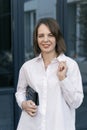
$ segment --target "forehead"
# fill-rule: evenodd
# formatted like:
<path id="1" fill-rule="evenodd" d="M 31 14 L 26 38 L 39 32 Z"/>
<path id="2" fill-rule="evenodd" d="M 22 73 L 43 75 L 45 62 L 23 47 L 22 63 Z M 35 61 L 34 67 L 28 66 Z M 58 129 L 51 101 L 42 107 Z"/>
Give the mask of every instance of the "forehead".
<path id="1" fill-rule="evenodd" d="M 44 25 L 46 24 L 41 24 L 38 28 L 38 33 L 51 32 L 48 26 Z"/>

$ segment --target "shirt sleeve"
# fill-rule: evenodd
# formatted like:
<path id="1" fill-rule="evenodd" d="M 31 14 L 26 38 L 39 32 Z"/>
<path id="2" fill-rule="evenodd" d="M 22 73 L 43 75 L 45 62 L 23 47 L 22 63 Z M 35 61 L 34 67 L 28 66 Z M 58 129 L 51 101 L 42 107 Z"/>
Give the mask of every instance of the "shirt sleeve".
<path id="1" fill-rule="evenodd" d="M 19 72 L 18 84 L 17 85 L 17 90 L 15 94 L 16 100 L 20 108 L 22 109 L 22 105 L 21 107 L 22 102 L 26 100 L 26 95 L 25 97 L 27 83 L 26 78 L 25 72 L 23 66 L 22 66 Z"/>
<path id="2" fill-rule="evenodd" d="M 71 70 L 69 70 L 69 74 L 67 74 L 67 76 L 64 80 L 60 81 L 60 84 L 63 96 L 67 104 L 72 108 L 78 108 L 81 104 L 83 100 L 84 94 L 83 96 L 83 91 L 82 80 L 79 68 L 77 63 L 75 61 L 74 65 L 73 65 Z"/>

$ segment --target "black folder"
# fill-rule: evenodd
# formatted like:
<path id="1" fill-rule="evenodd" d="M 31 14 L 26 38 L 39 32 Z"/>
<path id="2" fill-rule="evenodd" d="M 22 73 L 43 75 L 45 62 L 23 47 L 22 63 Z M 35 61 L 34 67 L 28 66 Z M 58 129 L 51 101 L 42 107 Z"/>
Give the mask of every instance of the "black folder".
<path id="1" fill-rule="evenodd" d="M 29 86 L 27 86 L 26 91 L 26 98 L 27 100 L 31 100 L 37 105 L 39 105 L 39 97 L 38 92 L 37 92 L 32 88 Z"/>

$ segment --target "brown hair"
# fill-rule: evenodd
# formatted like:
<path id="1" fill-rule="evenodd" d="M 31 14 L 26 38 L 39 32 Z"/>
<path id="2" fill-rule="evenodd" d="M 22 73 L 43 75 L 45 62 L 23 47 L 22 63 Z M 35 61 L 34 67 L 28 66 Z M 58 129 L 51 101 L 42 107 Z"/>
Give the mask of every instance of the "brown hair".
<path id="1" fill-rule="evenodd" d="M 41 53 L 41 51 L 38 45 L 37 37 L 38 33 L 38 29 L 41 24 L 45 24 L 49 29 L 54 36 L 56 40 L 56 45 L 55 49 L 58 55 L 61 53 L 64 53 L 66 50 L 66 48 L 64 40 L 61 32 L 58 24 L 56 20 L 52 18 L 43 18 L 39 20 L 35 28 L 33 36 L 34 50 L 36 55 Z"/>

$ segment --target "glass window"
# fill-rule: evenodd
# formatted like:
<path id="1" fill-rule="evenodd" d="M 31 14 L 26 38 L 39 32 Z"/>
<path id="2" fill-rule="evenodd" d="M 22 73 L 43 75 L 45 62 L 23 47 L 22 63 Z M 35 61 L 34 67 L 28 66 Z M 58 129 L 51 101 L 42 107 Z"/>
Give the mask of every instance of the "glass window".
<path id="1" fill-rule="evenodd" d="M 11 86 L 13 83 L 13 71 L 12 66 L 13 68 L 12 61 L 12 50 L 11 35 L 11 7 L 10 0 L 0 0 L 0 86 Z"/>
<path id="2" fill-rule="evenodd" d="M 68 54 L 78 62 L 82 73 L 83 82 L 86 83 L 87 83 L 87 73 L 86 69 L 87 63 L 87 35 L 86 37 L 87 33 L 87 0 L 67 0 L 68 9 L 67 13 L 68 11 L 68 44 L 67 42 L 68 48 Z"/>
<path id="3" fill-rule="evenodd" d="M 30 59 L 34 57 L 33 48 L 33 32 L 36 21 L 36 15 L 35 11 L 28 11 L 30 12 L 25 12 L 24 17 L 24 33 L 25 37 L 24 35 L 25 43 L 25 60 L 26 60 Z"/>
<path id="4" fill-rule="evenodd" d="M 80 130 L 87 129 L 87 125 L 86 121 L 87 117 L 87 68 L 86 70 L 87 66 L 87 0 L 67 0 L 68 12 L 67 10 L 68 14 L 68 21 L 67 19 L 68 23 L 68 27 L 67 32 L 68 30 L 68 34 L 67 37 L 68 35 L 67 47 L 69 56 L 70 56 L 77 61 L 81 72 L 83 82 L 84 98 L 82 105 L 76 110 L 76 130 Z"/>

